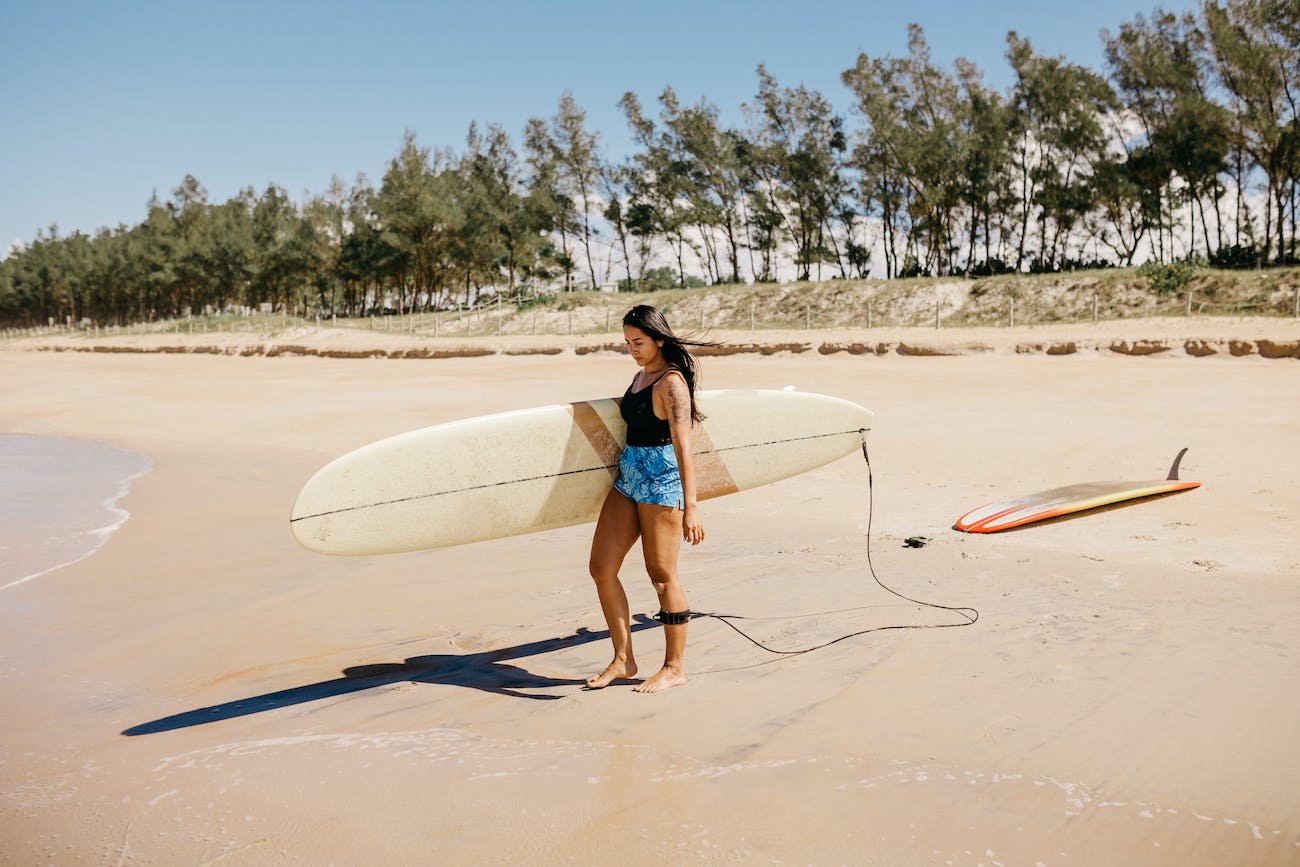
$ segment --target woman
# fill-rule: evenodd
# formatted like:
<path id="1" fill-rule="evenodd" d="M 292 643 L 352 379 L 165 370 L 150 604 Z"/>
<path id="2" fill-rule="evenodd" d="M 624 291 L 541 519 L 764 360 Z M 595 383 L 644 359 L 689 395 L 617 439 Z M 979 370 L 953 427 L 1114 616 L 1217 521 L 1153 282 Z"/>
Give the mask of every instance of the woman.
<path id="1" fill-rule="evenodd" d="M 628 600 L 617 574 L 630 547 L 640 538 L 648 575 L 658 596 L 665 637 L 665 659 L 660 671 L 632 688 L 637 692 L 654 693 L 685 683 L 683 657 L 690 611 L 677 577 L 677 557 L 683 539 L 695 546 L 705 538 L 699 515 L 691 437 L 693 423 L 701 419 L 694 400 L 699 365 L 686 346 L 711 345 L 676 337 L 660 310 L 644 304 L 631 308 L 623 320 L 625 342 L 631 356 L 641 368 L 622 399 L 621 412 L 628 425 L 627 445 L 620 458 L 619 476 L 602 507 L 592 543 L 590 567 L 614 650 L 613 660 L 600 675 L 587 679 L 587 687 L 599 690 L 619 678 L 632 678 L 638 671 L 632 648 Z"/>

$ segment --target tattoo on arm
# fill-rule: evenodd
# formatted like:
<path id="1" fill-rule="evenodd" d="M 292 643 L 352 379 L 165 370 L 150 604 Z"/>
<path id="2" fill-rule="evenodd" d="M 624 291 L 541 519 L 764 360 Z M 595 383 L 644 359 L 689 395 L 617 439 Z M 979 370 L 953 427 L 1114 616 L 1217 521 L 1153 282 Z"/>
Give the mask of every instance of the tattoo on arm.
<path id="1" fill-rule="evenodd" d="M 685 382 L 678 376 L 670 376 L 666 385 L 668 385 L 666 399 L 669 419 L 673 426 L 682 426 L 689 428 L 692 422 L 691 404 L 689 390 Z"/>

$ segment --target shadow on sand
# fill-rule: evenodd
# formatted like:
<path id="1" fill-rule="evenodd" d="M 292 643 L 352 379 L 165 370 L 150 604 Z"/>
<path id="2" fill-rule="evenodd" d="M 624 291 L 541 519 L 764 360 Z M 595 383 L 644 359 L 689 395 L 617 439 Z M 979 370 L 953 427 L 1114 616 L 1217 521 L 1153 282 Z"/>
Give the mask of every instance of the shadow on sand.
<path id="1" fill-rule="evenodd" d="M 496 694 L 535 700 L 555 700 L 562 696 L 527 693 L 519 690 L 585 684 L 585 679 L 564 679 L 539 676 L 504 661 L 535 656 L 608 638 L 608 630 L 592 631 L 582 627 L 573 634 L 509 647 L 468 654 L 434 654 L 409 658 L 403 662 L 357 666 L 345 669 L 340 678 L 292 688 L 188 711 L 128 728 L 120 734 L 132 736 L 158 733 L 210 723 L 353 693 L 401 682 L 426 683 L 466 687 Z M 659 627 L 659 622 L 637 613 L 631 628 L 633 632 Z"/>

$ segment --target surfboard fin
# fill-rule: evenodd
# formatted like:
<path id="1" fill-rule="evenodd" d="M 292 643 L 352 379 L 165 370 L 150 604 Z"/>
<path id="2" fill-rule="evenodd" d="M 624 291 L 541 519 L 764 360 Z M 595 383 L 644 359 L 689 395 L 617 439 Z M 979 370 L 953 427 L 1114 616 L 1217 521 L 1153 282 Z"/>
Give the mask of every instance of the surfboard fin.
<path id="1" fill-rule="evenodd" d="M 1167 480 L 1175 481 L 1179 481 L 1179 465 L 1188 448 L 1184 447 L 1178 454 L 1174 460 L 1167 476 Z"/>

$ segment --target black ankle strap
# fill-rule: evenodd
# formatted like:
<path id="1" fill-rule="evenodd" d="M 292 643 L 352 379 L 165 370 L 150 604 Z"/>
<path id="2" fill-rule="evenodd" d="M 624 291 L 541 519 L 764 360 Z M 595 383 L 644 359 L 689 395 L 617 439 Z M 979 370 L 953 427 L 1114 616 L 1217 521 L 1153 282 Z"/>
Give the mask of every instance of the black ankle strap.
<path id="1" fill-rule="evenodd" d="M 691 619 L 692 615 L 689 610 L 678 612 L 668 612 L 661 609 L 654 617 L 665 625 L 681 625 L 686 623 Z"/>

